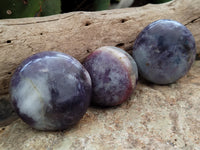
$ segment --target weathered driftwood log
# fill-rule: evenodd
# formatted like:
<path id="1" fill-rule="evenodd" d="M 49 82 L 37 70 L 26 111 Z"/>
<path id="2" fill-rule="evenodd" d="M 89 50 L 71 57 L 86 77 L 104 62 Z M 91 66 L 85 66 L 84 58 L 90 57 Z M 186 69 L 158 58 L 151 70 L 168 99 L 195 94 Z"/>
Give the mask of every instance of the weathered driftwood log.
<path id="1" fill-rule="evenodd" d="M 200 53 L 200 8 L 199 10 L 200 0 L 175 0 L 171 2 L 158 5 L 154 5 L 150 4 L 143 7 L 112 10 L 97 12 L 75 12 L 64 14 L 38 18 L 29 18 L 6 20 L 0 20 L 0 95 L 8 93 L 9 80 L 14 70 L 24 59 L 33 54 L 38 52 L 51 50 L 64 52 L 73 56 L 81 61 L 92 51 L 101 46 L 108 45 L 121 47 L 130 52 L 132 48 L 135 39 L 138 34 L 145 26 L 154 21 L 160 19 L 173 19 L 178 21 L 187 26 L 191 31 L 196 39 L 197 49 Z"/>

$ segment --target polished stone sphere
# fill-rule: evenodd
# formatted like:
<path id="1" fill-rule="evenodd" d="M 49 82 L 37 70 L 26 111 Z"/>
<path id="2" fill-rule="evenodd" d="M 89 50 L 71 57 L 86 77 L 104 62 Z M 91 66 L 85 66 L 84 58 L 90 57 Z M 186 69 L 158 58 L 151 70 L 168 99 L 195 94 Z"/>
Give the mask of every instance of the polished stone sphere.
<path id="1" fill-rule="evenodd" d="M 63 130 L 68 128 L 72 126 L 78 122 L 82 118 L 86 111 L 90 103 L 91 91 L 91 80 L 89 75 L 85 68 L 74 58 L 68 55 L 58 52 L 48 51 L 44 52 L 38 53 L 28 58 L 24 61 L 21 64 L 16 70 L 11 79 L 10 88 L 11 102 L 15 110 L 22 120 L 34 128 L 41 130 Z"/>
<path id="2" fill-rule="evenodd" d="M 150 24 L 146 27 L 144 29 L 137 37 L 133 47 L 133 57 L 136 62 L 138 67 L 139 73 L 142 77 L 151 82 L 158 84 L 168 84 L 172 83 L 176 81 L 185 75 L 189 70 L 195 59 L 196 54 L 195 41 L 191 33 L 185 26 L 178 22 L 173 20 L 159 20 Z"/>
<path id="3" fill-rule="evenodd" d="M 137 66 L 135 62 L 131 56 L 128 53 L 121 49 L 116 47 L 109 46 L 105 46 L 99 48 L 89 55 L 85 60 L 83 64 L 88 71 L 91 77 L 92 83 L 92 97 L 91 102 L 96 105 L 106 107 L 119 105 L 121 104 L 128 99 L 131 95 L 136 86 L 136 82 L 138 78 L 138 73 Z"/>

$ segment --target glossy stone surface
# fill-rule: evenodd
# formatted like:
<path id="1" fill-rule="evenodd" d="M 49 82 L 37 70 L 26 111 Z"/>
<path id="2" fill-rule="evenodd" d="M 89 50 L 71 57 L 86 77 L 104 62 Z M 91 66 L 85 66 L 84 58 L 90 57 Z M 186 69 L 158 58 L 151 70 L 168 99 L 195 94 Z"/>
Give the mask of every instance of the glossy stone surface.
<path id="1" fill-rule="evenodd" d="M 140 75 L 146 79 L 154 83 L 161 84 L 167 84 L 175 82 L 186 74 L 190 68 L 195 58 L 196 53 L 195 46 L 195 41 L 190 31 L 184 26 L 178 22 L 171 20 L 158 20 L 148 25 L 138 36 L 135 42 L 133 49 L 133 56 L 137 64 Z"/>
<path id="2" fill-rule="evenodd" d="M 163 86 L 146 83 L 139 81 L 135 90 L 130 99 L 125 102 L 121 106 L 104 109 L 96 107 L 90 107 L 84 116 L 77 125 L 73 126 L 70 130 L 66 130 L 62 132 L 45 132 L 34 130 L 29 126 L 19 119 L 6 126 L 0 127 L 0 149 L 3 150 L 200 150 L 200 119 L 199 115 L 200 109 L 200 61 L 194 62 L 194 64 L 188 74 L 173 84 Z"/>
<path id="3" fill-rule="evenodd" d="M 136 64 L 132 57 L 127 53 L 121 49 L 114 47 L 109 46 L 105 46 L 98 49 L 91 54 L 87 57 L 83 64 L 88 71 L 91 77 L 92 81 L 92 103 L 97 105 L 104 106 L 113 106 L 121 104 L 123 102 L 129 98 L 135 87 L 138 76 L 138 73 Z"/>
<path id="4" fill-rule="evenodd" d="M 34 128 L 41 130 L 62 130 L 70 127 L 78 122 L 82 118 L 86 111 L 88 107 L 90 102 L 91 90 L 91 81 L 90 77 L 88 73 L 85 69 L 77 60 L 70 56 L 63 53 L 48 51 L 50 52 L 46 52 L 38 53 L 26 59 L 17 69 L 11 79 L 10 87 L 11 102 L 15 110 L 22 120 Z"/>

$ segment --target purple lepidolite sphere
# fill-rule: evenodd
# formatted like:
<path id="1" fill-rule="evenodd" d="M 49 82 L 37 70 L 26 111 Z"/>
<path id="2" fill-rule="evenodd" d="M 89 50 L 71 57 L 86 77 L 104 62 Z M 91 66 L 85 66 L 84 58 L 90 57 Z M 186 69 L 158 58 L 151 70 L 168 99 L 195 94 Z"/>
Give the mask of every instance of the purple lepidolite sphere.
<path id="1" fill-rule="evenodd" d="M 140 75 L 146 79 L 154 83 L 159 84 L 167 84 L 172 83 L 176 81 L 185 75 L 189 70 L 191 66 L 195 59 L 196 52 L 195 47 L 195 41 L 191 33 L 185 26 L 180 23 L 176 21 L 170 20 L 159 20 L 150 24 L 140 33 L 135 42 L 133 49 L 133 57 L 137 64 Z"/>
<path id="2" fill-rule="evenodd" d="M 16 70 L 12 77 L 10 85 L 11 102 L 18 115 L 22 118 L 21 119 L 34 128 L 41 130 L 63 130 L 68 128 L 75 124 L 82 118 L 86 111 L 88 107 L 90 102 L 91 92 L 91 80 L 89 75 L 86 69 L 74 58 L 70 56 L 63 53 L 50 51 L 38 53 L 26 59 Z"/>
<path id="3" fill-rule="evenodd" d="M 129 98 L 132 92 L 136 85 L 136 82 L 138 77 L 138 73 L 136 64 L 132 57 L 126 52 L 121 49 L 114 47 L 109 46 L 105 46 L 98 49 L 88 56 L 85 60 L 83 64 L 88 71 L 91 77 L 92 81 L 92 97 L 91 102 L 94 104 L 101 106 L 115 106 L 120 104 Z"/>

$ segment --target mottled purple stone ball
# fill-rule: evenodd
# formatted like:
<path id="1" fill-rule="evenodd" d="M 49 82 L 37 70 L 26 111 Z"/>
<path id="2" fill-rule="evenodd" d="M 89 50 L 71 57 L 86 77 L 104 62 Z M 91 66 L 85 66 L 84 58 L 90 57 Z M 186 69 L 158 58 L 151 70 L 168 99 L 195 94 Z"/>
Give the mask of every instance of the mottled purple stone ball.
<path id="1" fill-rule="evenodd" d="M 86 111 L 90 103 L 91 91 L 91 80 L 89 75 L 85 68 L 74 58 L 68 55 L 58 52 L 48 51 L 44 52 L 38 53 L 26 59 L 16 70 L 11 79 L 10 88 L 11 102 L 15 110 L 22 120 L 34 128 L 40 130 L 63 130 L 68 128 L 72 126 L 78 122 L 82 118 Z"/>
<path id="2" fill-rule="evenodd" d="M 91 77 L 92 81 L 92 97 L 91 102 L 96 105 L 105 107 L 114 106 L 118 105 L 122 103 L 130 97 L 136 85 L 136 82 L 138 77 L 138 73 L 136 64 L 132 57 L 126 52 L 124 50 L 114 47 L 108 46 L 103 47 L 99 48 L 88 56 L 85 60 L 83 64 L 88 71 Z"/>
<path id="3" fill-rule="evenodd" d="M 146 27 L 144 29 L 139 35 L 136 39 L 133 49 L 133 57 L 137 64 L 140 75 L 147 80 L 157 84 L 167 84 L 172 83 L 176 81 L 185 75 L 189 70 L 195 59 L 196 53 L 195 45 L 195 41 L 191 33 L 185 26 L 180 23 L 176 21 L 170 20 L 159 20 L 150 24 Z"/>

